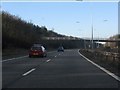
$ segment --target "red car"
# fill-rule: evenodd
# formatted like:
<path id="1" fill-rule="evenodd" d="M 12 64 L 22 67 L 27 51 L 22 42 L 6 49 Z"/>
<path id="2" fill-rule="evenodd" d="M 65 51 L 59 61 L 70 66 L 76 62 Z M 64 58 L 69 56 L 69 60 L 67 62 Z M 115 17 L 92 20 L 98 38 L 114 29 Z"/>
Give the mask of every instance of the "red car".
<path id="1" fill-rule="evenodd" d="M 32 46 L 29 52 L 29 57 L 36 56 L 46 57 L 47 55 L 47 53 L 44 47 L 42 46 Z"/>

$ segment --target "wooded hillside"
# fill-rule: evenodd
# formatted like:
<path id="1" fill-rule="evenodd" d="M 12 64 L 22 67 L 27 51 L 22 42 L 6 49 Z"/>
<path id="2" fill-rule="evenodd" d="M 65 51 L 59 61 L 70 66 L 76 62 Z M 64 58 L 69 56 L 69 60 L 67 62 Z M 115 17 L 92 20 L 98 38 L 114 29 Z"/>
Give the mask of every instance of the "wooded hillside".
<path id="1" fill-rule="evenodd" d="M 44 26 L 41 27 L 30 22 L 27 22 L 21 19 L 21 18 L 14 15 L 12 15 L 8 13 L 3 11 L 2 14 L 2 48 L 4 49 L 8 47 L 16 47 L 29 48 L 33 43 L 40 42 L 42 41 L 42 37 L 54 37 L 54 36 L 62 37 L 65 35 L 61 35 L 57 33 L 50 30 L 49 30 Z"/>

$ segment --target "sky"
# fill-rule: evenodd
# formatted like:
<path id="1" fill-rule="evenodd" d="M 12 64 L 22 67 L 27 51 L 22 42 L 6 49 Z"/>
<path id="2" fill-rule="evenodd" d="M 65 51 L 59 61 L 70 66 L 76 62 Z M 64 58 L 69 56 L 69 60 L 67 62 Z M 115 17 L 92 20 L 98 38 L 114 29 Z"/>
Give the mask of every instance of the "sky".
<path id="1" fill-rule="evenodd" d="M 93 25 L 94 37 L 95 38 L 107 38 L 111 36 L 116 35 L 118 32 L 118 3 L 116 2 L 102 2 L 104 1 L 98 2 L 57 2 L 32 2 L 28 1 L 26 2 L 2 2 L 1 4 L 2 10 L 6 11 L 13 15 L 15 15 L 28 22 L 32 22 L 33 24 L 41 26 L 46 26 L 49 30 L 53 29 L 52 30 L 60 34 L 66 35 L 69 36 L 73 36 L 82 38 L 86 37 L 87 38 L 91 38 L 91 34 L 92 28 Z"/>

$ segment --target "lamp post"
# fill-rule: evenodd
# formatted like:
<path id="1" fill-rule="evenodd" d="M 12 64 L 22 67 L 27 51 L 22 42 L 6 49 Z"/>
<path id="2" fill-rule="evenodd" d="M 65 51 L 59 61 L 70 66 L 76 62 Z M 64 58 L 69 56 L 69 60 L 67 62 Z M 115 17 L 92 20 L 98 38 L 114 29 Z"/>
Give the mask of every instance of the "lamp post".
<path id="1" fill-rule="evenodd" d="M 86 40 L 84 38 L 84 49 L 86 49 Z M 81 23 L 78 21 L 76 21 L 76 23 Z"/>
<path id="2" fill-rule="evenodd" d="M 98 35 L 98 43 L 97 47 L 98 49 L 100 45 L 99 44 L 99 32 Z M 104 18 L 103 22 L 107 22 L 109 20 L 105 19 Z"/>
<path id="3" fill-rule="evenodd" d="M 84 49 L 86 49 L 86 42 L 84 38 Z"/>
<path id="4" fill-rule="evenodd" d="M 98 36 L 98 44 L 97 48 L 99 48 L 99 33 Z"/>
<path id="5" fill-rule="evenodd" d="M 93 24 L 93 19 L 91 15 L 91 22 L 92 20 L 91 27 L 91 45 L 92 51 L 94 47 L 93 46 L 94 42 L 93 41 L 93 29 L 94 31 Z"/>
<path id="6" fill-rule="evenodd" d="M 94 45 L 93 40 L 93 23 L 92 25 L 92 51 L 94 47 L 93 46 Z"/>

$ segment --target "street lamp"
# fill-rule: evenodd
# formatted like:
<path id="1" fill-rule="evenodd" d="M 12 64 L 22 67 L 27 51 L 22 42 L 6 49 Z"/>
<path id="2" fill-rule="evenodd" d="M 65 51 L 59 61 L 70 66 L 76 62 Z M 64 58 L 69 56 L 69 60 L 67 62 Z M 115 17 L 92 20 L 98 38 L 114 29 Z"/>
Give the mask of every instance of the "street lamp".
<path id="1" fill-rule="evenodd" d="M 99 32 L 98 34 L 98 44 L 97 48 L 99 48 L 99 43 L 100 45 L 99 40 Z M 104 18 L 103 22 L 107 22 L 109 20 L 105 19 Z"/>
<path id="2" fill-rule="evenodd" d="M 94 36 L 94 32 L 93 21 L 93 17 L 92 20 L 92 51 L 94 48 L 94 44 L 93 40 Z M 102 21 L 106 22 L 109 20 L 106 19 Z M 98 37 L 98 42 L 99 42 L 99 35 Z M 99 47 L 99 43 L 98 43 L 98 47 Z"/>
<path id="3" fill-rule="evenodd" d="M 86 49 L 86 42 L 84 38 L 84 49 Z M 76 21 L 76 23 L 81 23 L 78 21 Z"/>
<path id="4" fill-rule="evenodd" d="M 99 48 L 99 43 L 100 45 L 99 40 L 99 33 L 98 35 L 98 44 L 97 48 Z"/>
<path id="5" fill-rule="evenodd" d="M 93 23 L 92 26 L 92 51 L 93 49 L 93 43 L 94 45 L 93 40 Z"/>
<path id="6" fill-rule="evenodd" d="M 109 21 L 105 19 L 104 22 Z"/>
<path id="7" fill-rule="evenodd" d="M 86 49 L 86 42 L 84 38 L 84 49 Z"/>

